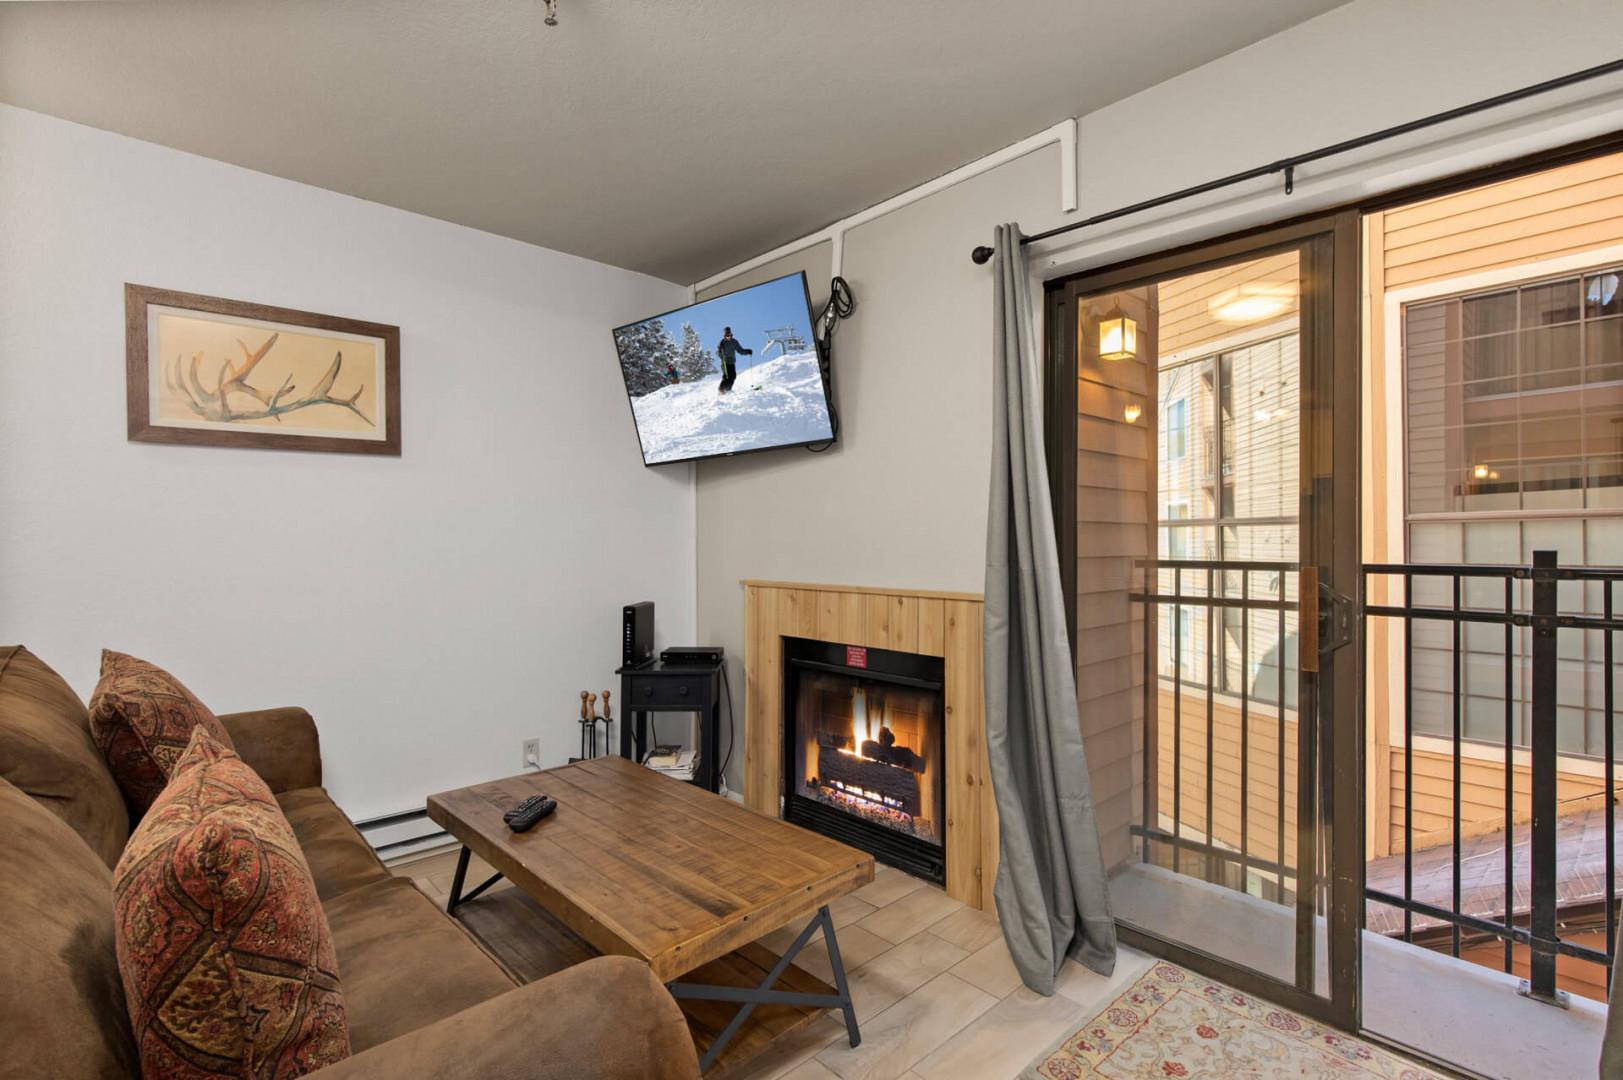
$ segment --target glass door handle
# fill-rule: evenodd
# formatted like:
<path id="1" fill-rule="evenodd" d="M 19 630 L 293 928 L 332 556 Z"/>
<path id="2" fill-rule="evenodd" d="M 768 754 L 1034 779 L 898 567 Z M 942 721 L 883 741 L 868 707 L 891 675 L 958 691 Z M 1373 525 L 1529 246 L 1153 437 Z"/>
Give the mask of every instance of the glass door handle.
<path id="1" fill-rule="evenodd" d="M 1354 600 L 1319 581 L 1317 566 L 1303 565 L 1299 573 L 1299 591 L 1301 598 L 1299 663 L 1301 671 L 1317 673 L 1320 669 L 1320 657 L 1350 643 L 1354 618 Z"/>
<path id="2" fill-rule="evenodd" d="M 1320 670 L 1319 657 L 1319 589 L 1318 567 L 1304 563 L 1299 570 L 1299 667 L 1301 671 L 1316 673 Z"/>

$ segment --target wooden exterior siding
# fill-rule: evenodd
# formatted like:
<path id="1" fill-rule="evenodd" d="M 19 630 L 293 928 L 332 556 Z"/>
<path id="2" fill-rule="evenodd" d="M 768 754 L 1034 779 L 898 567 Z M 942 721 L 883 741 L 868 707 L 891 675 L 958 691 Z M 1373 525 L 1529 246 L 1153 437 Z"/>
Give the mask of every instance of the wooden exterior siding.
<path id="1" fill-rule="evenodd" d="M 1388 467 L 1402 469 L 1402 462 L 1388 462 L 1388 442 L 1391 424 L 1401 425 L 1401 403 L 1388 400 L 1388 361 L 1385 355 L 1385 294 L 1384 216 L 1378 212 L 1364 218 L 1365 293 L 1362 299 L 1364 352 L 1362 409 L 1363 489 L 1360 496 L 1361 548 L 1364 562 L 1406 562 L 1406 550 L 1392 545 L 1390 522 L 1392 515 L 1402 516 L 1401 487 L 1389 482 Z M 1391 854 L 1393 822 L 1402 820 L 1391 816 L 1393 757 L 1387 750 L 1402 734 L 1393 730 L 1388 687 L 1407 676 L 1393 660 L 1393 627 L 1390 619 L 1366 620 L 1365 665 L 1365 837 L 1366 859 Z M 1365 597 L 1370 604 L 1401 603 L 1398 587 L 1388 575 L 1371 580 Z"/>
<path id="2" fill-rule="evenodd" d="M 1143 800 L 1146 613 L 1128 594 L 1142 586 L 1142 573 L 1133 565 L 1156 551 L 1157 506 L 1154 486 L 1157 413 L 1155 371 L 1144 359 L 1101 361 L 1096 333 L 1090 331 L 1115 303 L 1140 325 L 1139 358 L 1157 357 L 1155 289 L 1117 293 L 1078 304 L 1077 456 L 1077 685 L 1079 712 L 1105 865 L 1113 866 L 1134 856 L 1131 829 Z M 1128 405 L 1140 408 L 1136 421 L 1126 420 Z"/>
<path id="3" fill-rule="evenodd" d="M 1385 212 L 1378 216 L 1382 238 L 1384 289 L 1393 289 L 1577 253 L 1623 240 L 1623 154 L 1614 154 Z"/>
<path id="4" fill-rule="evenodd" d="M 1415 850 L 1452 842 L 1452 795 L 1453 761 L 1449 753 L 1417 748 L 1413 758 Z M 1461 835 L 1466 838 L 1504 830 L 1504 763 L 1464 757 L 1461 764 Z M 1557 774 L 1557 812 L 1563 815 L 1588 811 L 1601 804 L 1604 783 L 1601 779 L 1565 769 Z M 1405 801 L 1404 754 L 1402 746 L 1388 749 L 1391 775 L 1388 853 L 1403 852 L 1403 821 Z M 1531 819 L 1531 783 L 1529 766 L 1523 761 L 1513 764 L 1514 805 L 1512 821 L 1523 824 Z"/>
<path id="5" fill-rule="evenodd" d="M 1202 840 L 1209 829 L 1218 846 L 1240 851 L 1241 715 L 1238 699 L 1221 693 L 1212 699 L 1212 761 L 1214 818 L 1208 826 L 1206 795 L 1207 698 L 1204 689 L 1185 689 L 1181 696 L 1181 720 L 1182 769 L 1177 794 L 1182 829 Z M 1247 711 L 1247 807 L 1245 852 L 1258 859 L 1279 861 L 1279 718 L 1273 706 L 1251 704 Z M 1158 734 L 1158 804 L 1169 826 L 1174 800 L 1174 693 L 1164 685 L 1159 695 Z M 1297 723 L 1293 712 L 1285 717 L 1285 866 L 1294 867 L 1296 861 L 1297 751 Z"/>
<path id="6" fill-rule="evenodd" d="M 1557 957 L 1558 986 L 1564 990 L 1604 1004 L 1608 999 L 1606 980 L 1607 970 L 1606 966 L 1575 957 L 1562 955 Z M 1498 940 L 1462 947 L 1460 958 L 1497 971 L 1503 969 L 1503 946 Z M 1604 952 L 1607 946 L 1605 930 L 1572 932 L 1564 929 L 1562 933 L 1563 941 Z M 1513 947 L 1511 975 L 1524 980 L 1530 977 L 1529 951 L 1527 946 L 1519 944 Z"/>

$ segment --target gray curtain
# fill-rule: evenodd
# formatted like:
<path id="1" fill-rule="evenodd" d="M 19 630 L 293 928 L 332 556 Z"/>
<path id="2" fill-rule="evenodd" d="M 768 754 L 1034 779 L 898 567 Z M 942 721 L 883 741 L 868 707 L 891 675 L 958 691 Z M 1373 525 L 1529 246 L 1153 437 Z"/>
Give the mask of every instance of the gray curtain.
<path id="1" fill-rule="evenodd" d="M 987 747 L 999 818 L 1000 858 L 994 893 L 1005 938 L 1025 985 L 1049 995 L 1067 954 L 1098 973 L 1110 974 L 1116 958 L 1116 939 L 1079 720 L 1043 442 L 1041 380 L 1037 369 L 1030 283 L 1017 225 L 999 226 L 994 239 L 994 424 L 985 589 L 984 676 Z"/>

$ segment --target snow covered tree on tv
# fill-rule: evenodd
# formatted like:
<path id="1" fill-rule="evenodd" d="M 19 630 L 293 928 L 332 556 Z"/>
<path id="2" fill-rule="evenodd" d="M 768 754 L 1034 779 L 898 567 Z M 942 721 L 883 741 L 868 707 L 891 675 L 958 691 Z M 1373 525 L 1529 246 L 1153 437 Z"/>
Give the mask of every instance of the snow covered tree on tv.
<path id="1" fill-rule="evenodd" d="M 667 368 L 677 360 L 677 346 L 661 320 L 655 319 L 623 328 L 615 333 L 629 392 L 634 397 L 640 397 L 671 383 Z"/>
<path id="2" fill-rule="evenodd" d="M 679 376 L 683 382 L 698 381 L 716 372 L 715 356 L 703 344 L 693 326 L 685 323 L 682 328 L 682 337 L 677 364 Z"/>

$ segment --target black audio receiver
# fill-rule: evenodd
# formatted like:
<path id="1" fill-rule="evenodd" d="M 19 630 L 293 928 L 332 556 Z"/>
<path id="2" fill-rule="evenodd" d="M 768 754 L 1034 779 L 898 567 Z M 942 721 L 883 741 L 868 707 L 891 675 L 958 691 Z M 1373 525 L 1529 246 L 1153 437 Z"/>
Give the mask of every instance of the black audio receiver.
<path id="1" fill-rule="evenodd" d="M 660 661 L 667 666 L 715 666 L 721 664 L 724 658 L 724 651 L 722 646 L 681 646 L 665 648 L 660 654 Z"/>

